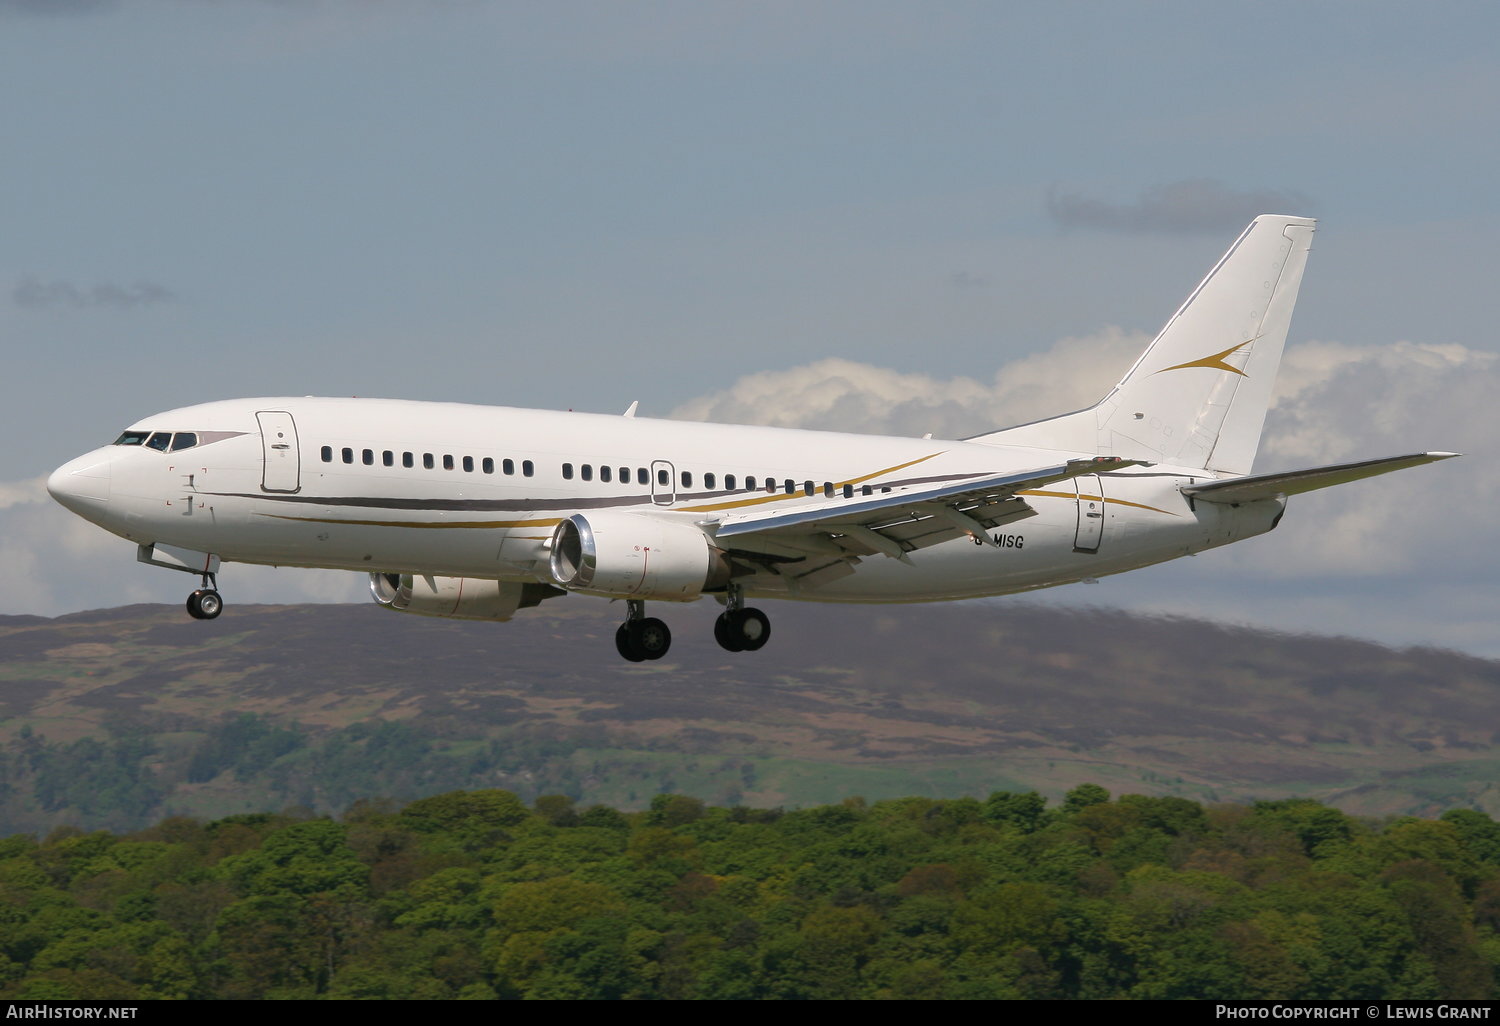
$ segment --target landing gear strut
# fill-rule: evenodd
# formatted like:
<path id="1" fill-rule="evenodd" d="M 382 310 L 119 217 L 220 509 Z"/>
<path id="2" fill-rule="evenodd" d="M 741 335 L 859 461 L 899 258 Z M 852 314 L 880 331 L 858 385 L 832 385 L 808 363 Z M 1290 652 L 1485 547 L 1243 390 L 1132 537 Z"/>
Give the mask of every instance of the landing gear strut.
<path id="1" fill-rule="evenodd" d="M 665 623 L 657 618 L 645 616 L 645 602 L 640 600 L 627 600 L 627 620 L 619 626 L 616 635 L 616 646 L 621 656 L 631 662 L 660 659 L 667 653 L 671 644 L 671 632 Z"/>
<path id="2" fill-rule="evenodd" d="M 728 591 L 725 611 L 715 620 L 714 631 L 715 640 L 721 647 L 731 652 L 754 651 L 764 646 L 769 639 L 771 631 L 769 619 L 759 609 L 743 607 L 743 595 L 737 587 L 731 587 Z"/>
<path id="3" fill-rule="evenodd" d="M 223 609 L 223 601 L 217 589 L 216 574 L 206 573 L 201 576 L 204 587 L 191 593 L 186 602 L 186 610 L 192 618 L 203 620 L 210 620 L 218 617 Z"/>

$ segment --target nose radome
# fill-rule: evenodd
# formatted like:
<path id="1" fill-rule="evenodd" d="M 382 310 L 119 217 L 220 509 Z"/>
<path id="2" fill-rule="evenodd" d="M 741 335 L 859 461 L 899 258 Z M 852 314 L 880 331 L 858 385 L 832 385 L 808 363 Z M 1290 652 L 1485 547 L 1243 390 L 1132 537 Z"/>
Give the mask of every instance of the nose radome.
<path id="1" fill-rule="evenodd" d="M 74 512 L 87 517 L 88 511 L 100 509 L 109 500 L 111 488 L 111 461 L 96 454 L 89 454 L 62 465 L 50 475 L 46 483 L 49 494 L 63 506 Z"/>

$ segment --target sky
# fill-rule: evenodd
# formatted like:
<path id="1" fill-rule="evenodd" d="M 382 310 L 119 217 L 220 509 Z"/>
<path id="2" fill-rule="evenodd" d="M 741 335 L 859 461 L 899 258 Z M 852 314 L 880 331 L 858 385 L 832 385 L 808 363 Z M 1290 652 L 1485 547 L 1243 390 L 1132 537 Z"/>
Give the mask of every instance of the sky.
<path id="1" fill-rule="evenodd" d="M 379 0 L 0 0 L 0 353 L 0 428 L 0 612 L 49 615 L 134 601 L 181 601 L 183 576 L 135 564 L 133 548 L 52 505 L 40 486 L 48 471 L 154 411 L 239 395 L 371 395 L 615 412 L 640 399 L 642 415 L 955 436 L 1075 409 L 1100 397 L 1254 214 L 1273 211 L 1320 218 L 1257 471 L 1432 449 L 1463 451 L 1466 458 L 1296 499 L 1278 531 L 1262 539 L 1121 577 L 996 602 L 1087 604 L 1452 648 L 1500 658 L 1500 563 L 1490 511 L 1500 490 L 1495 273 L 1500 264 L 1500 8 L 1484 3 L 1277 3 L 639 2 Z M 360 600 L 362 581 L 332 572 L 231 568 L 220 581 L 230 601 Z"/>

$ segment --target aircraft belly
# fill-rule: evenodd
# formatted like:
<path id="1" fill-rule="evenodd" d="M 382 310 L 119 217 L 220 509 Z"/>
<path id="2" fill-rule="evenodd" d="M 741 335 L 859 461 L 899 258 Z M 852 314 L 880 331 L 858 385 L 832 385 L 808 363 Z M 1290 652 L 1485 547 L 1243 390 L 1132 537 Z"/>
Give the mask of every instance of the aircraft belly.
<path id="1" fill-rule="evenodd" d="M 348 568 L 479 576 L 497 575 L 501 568 L 498 558 L 505 529 L 492 529 L 370 526 L 366 525 L 313 525 L 317 530 L 303 537 L 296 549 L 300 552 L 315 552 L 319 565 L 334 565 Z"/>

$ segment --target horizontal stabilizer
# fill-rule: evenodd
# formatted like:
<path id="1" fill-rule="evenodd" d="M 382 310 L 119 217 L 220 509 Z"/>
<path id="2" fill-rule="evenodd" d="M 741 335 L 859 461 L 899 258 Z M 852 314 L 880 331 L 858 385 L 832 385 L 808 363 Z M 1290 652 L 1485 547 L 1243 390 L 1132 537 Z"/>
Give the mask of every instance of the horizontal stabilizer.
<path id="1" fill-rule="evenodd" d="M 1239 503 L 1276 498 L 1312 491 L 1454 457 L 1461 454 L 1448 452 L 1430 452 L 1279 473 L 1249 476 L 1189 485 L 1182 488 L 1183 493 L 1194 499 L 1220 503 Z"/>

